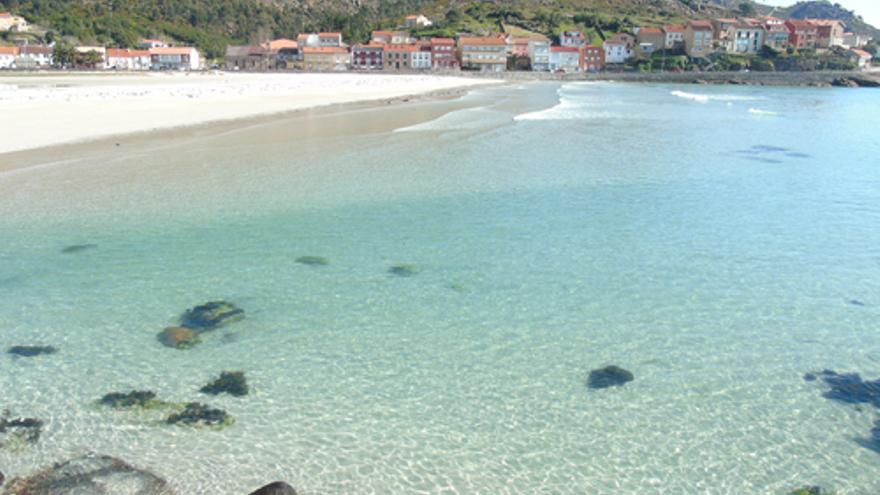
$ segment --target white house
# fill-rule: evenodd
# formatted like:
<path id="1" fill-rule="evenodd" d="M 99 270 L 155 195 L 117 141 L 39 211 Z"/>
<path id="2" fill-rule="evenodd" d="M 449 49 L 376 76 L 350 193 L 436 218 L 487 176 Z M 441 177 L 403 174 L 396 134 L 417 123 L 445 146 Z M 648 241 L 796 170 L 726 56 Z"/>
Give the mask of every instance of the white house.
<path id="1" fill-rule="evenodd" d="M 19 54 L 19 47 L 14 47 L 0 46 L 0 69 L 15 69 L 15 61 Z"/>
<path id="2" fill-rule="evenodd" d="M 430 50 L 430 45 L 428 45 L 426 50 L 422 47 L 415 51 L 411 52 L 411 68 L 415 70 L 430 70 L 432 67 L 432 53 Z"/>
<path id="3" fill-rule="evenodd" d="M 25 32 L 29 30 L 28 22 L 23 17 L 11 14 L 10 12 L 0 12 L 0 31 L 10 31 Z"/>
<path id="4" fill-rule="evenodd" d="M 578 47 L 570 46 L 553 46 L 550 50 L 549 67 L 552 72 L 561 71 L 568 73 L 580 72 L 580 66 L 581 52 Z"/>
<path id="5" fill-rule="evenodd" d="M 145 71 L 150 69 L 152 64 L 150 50 L 111 49 L 112 48 L 107 50 L 105 65 L 107 69 L 134 71 Z"/>
<path id="6" fill-rule="evenodd" d="M 859 68 L 867 68 L 871 63 L 873 57 L 871 53 L 860 49 L 851 49 L 850 51 Z"/>
<path id="7" fill-rule="evenodd" d="M 404 26 L 411 29 L 416 28 L 429 27 L 433 25 L 432 21 L 423 15 L 419 14 L 415 15 L 407 15 L 404 21 Z"/>
<path id="8" fill-rule="evenodd" d="M 677 25 L 668 25 L 663 27 L 663 32 L 665 36 L 665 49 L 671 49 L 683 46 L 684 42 L 684 37 L 685 27 Z"/>
<path id="9" fill-rule="evenodd" d="M 734 30 L 733 48 L 734 52 L 752 54 L 758 53 L 762 47 L 764 43 L 765 30 L 761 24 L 749 19 L 744 19 L 738 22 Z"/>
<path id="10" fill-rule="evenodd" d="M 53 56 L 54 50 L 52 47 L 44 46 L 24 45 L 20 49 L 19 55 L 16 60 L 16 68 L 23 69 L 21 68 L 33 69 L 46 68 L 51 66 L 53 62 Z"/>
<path id="11" fill-rule="evenodd" d="M 633 55 L 632 51 L 626 42 L 621 40 L 607 40 L 604 42 L 605 56 L 605 64 L 619 64 L 623 63 Z"/>
<path id="12" fill-rule="evenodd" d="M 200 55 L 197 49 L 193 47 L 161 47 L 149 49 L 149 53 L 151 58 L 151 68 L 154 70 L 180 70 L 184 71 L 193 70 L 199 70 L 201 67 L 201 60 Z"/>

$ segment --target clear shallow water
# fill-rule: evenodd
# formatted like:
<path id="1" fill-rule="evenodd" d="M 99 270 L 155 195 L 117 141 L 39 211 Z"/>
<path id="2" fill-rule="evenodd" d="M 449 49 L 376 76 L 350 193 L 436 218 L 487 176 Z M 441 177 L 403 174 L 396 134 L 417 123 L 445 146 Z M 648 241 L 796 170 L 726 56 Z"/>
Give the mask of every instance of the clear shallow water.
<path id="1" fill-rule="evenodd" d="M 0 356 L 2 405 L 15 413 L 49 420 L 39 445 L 19 453 L 0 452 L 0 463 L 8 477 L 89 450 L 115 455 L 167 477 L 181 493 L 243 493 L 273 479 L 286 479 L 305 493 L 782 493 L 804 484 L 820 484 L 843 495 L 880 492 L 880 455 L 858 445 L 878 413 L 824 400 L 821 385 L 802 381 L 803 372 L 826 368 L 880 377 L 880 148 L 872 121 L 880 105 L 880 94 L 868 91 L 584 84 L 543 85 L 480 90 L 458 101 L 418 104 L 407 111 L 425 116 L 411 123 L 371 110 L 278 123 L 139 151 L 0 175 L 0 344 L 52 343 L 60 353 L 30 360 Z M 154 426 L 134 416 L 95 409 L 90 403 L 109 391 L 146 387 L 175 402 L 196 399 L 227 409 L 238 423 L 220 432 Z M 248 316 L 186 353 L 163 348 L 154 337 L 187 307 L 221 297 L 243 306 Z M 223 369 L 244 369 L 255 391 L 245 399 L 202 397 L 196 390 Z M 633 371 L 637 380 L 619 389 L 591 391 L 584 386 L 588 370 L 613 363 Z M 405 280 L 386 273 L 390 264 L 417 263 L 423 272 Z M 293 259 L 304 254 L 327 256 L 334 263 L 321 269 L 297 265 Z M 61 255 L 63 246 L 95 242 L 96 250 Z"/>

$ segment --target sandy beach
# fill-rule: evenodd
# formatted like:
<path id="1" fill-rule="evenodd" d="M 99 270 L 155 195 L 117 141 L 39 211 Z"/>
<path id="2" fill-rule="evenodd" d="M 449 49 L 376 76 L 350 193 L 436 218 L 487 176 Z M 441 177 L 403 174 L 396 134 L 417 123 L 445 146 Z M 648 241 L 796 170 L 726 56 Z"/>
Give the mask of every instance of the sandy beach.
<path id="1" fill-rule="evenodd" d="M 102 138 L 111 136 L 259 116 L 345 103 L 377 101 L 496 83 L 496 81 L 422 75 L 320 74 L 246 74 L 210 73 L 206 74 L 94 74 L 11 76 L 0 77 L 0 105 L 4 117 L 0 122 L 0 153 L 5 153 Z"/>

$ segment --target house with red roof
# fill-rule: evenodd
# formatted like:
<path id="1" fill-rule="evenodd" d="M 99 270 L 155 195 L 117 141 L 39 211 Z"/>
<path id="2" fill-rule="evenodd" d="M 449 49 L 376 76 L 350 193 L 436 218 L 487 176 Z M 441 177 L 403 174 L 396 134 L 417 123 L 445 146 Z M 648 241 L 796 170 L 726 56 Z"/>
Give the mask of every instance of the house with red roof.
<path id="1" fill-rule="evenodd" d="M 850 49 L 851 56 L 856 63 L 858 68 L 863 69 L 867 68 L 872 64 L 873 55 L 866 51 L 859 49 Z"/>
<path id="2" fill-rule="evenodd" d="M 665 36 L 665 48 L 669 49 L 684 48 L 684 35 L 685 27 L 680 25 L 667 25 L 662 28 Z"/>
<path id="3" fill-rule="evenodd" d="M 703 58 L 714 52 L 714 31 L 712 22 L 705 20 L 691 20 L 686 24 L 684 38 L 685 51 L 689 57 Z"/>
<path id="4" fill-rule="evenodd" d="M 581 48 L 573 46 L 551 46 L 550 51 L 550 68 L 551 72 L 560 72 L 571 73 L 580 72 L 581 68 Z"/>
<path id="5" fill-rule="evenodd" d="M 581 67 L 582 71 L 591 72 L 597 72 L 603 70 L 605 65 L 604 51 L 603 47 L 592 45 L 586 45 L 581 48 Z"/>
<path id="6" fill-rule="evenodd" d="M 105 63 L 105 68 L 108 69 L 128 71 L 145 71 L 150 70 L 152 62 L 149 50 L 137 50 L 109 48 L 106 50 Z"/>
<path id="7" fill-rule="evenodd" d="M 457 57 L 455 44 L 455 40 L 451 38 L 431 38 L 430 43 L 432 62 L 432 67 L 436 70 L 454 70 L 460 68 L 460 62 Z"/>
<path id="8" fill-rule="evenodd" d="M 0 46 L 0 69 L 15 69 L 15 60 L 19 55 L 20 51 L 19 47 L 15 46 Z"/>
<path id="9" fill-rule="evenodd" d="M 665 48 L 666 35 L 661 28 L 649 27 L 642 27 L 637 29 L 636 34 L 636 41 L 642 52 L 647 53 L 651 53 L 656 50 L 660 50 Z"/>
<path id="10" fill-rule="evenodd" d="M 798 49 L 813 49 L 817 48 L 818 36 L 818 27 L 810 21 L 804 20 L 789 19 L 784 23 L 788 29 L 790 45 Z"/>
<path id="11" fill-rule="evenodd" d="M 461 37 L 458 41 L 458 50 L 462 69 L 486 72 L 505 72 L 507 65 L 507 43 L 505 39 L 497 36 L 488 36 L 484 37 Z"/>
<path id="12" fill-rule="evenodd" d="M 382 70 L 385 66 L 385 52 L 386 44 L 371 42 L 366 44 L 357 44 L 351 47 L 351 65 L 354 70 Z"/>

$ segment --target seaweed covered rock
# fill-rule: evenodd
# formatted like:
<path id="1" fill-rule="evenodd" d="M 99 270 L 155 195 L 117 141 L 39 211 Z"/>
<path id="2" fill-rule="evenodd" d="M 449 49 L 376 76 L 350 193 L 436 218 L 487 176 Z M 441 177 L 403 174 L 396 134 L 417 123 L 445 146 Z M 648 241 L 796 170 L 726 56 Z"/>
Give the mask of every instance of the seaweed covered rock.
<path id="1" fill-rule="evenodd" d="M 95 495 L 175 495 L 166 481 L 153 473 L 136 468 L 116 458 L 100 455 L 90 454 L 85 456 L 54 465 L 25 478 L 11 480 L 4 493 L 6 495 L 80 495 L 84 494 Z"/>
<path id="2" fill-rule="evenodd" d="M 23 418 L 25 417 L 12 418 L 10 411 L 4 411 L 0 417 L 0 448 L 9 448 L 16 449 L 29 444 L 34 444 L 39 440 L 44 424 L 42 420 L 34 418 Z"/>
<path id="3" fill-rule="evenodd" d="M 242 320 L 244 317 L 244 311 L 233 304 L 225 301 L 212 301 L 188 310 L 181 316 L 180 323 L 181 326 L 201 332 L 213 330 L 222 326 Z"/>
<path id="4" fill-rule="evenodd" d="M 417 265 L 409 264 L 398 264 L 391 266 L 388 270 L 390 274 L 400 277 L 410 277 L 418 274 L 421 270 Z"/>
<path id="5" fill-rule="evenodd" d="M 170 414 L 165 420 L 165 423 L 175 425 L 184 425 L 197 426 L 201 425 L 210 426 L 228 426 L 234 423 L 234 419 L 224 411 L 201 403 L 192 402 L 186 404 L 182 411 Z"/>
<path id="6" fill-rule="evenodd" d="M 51 346 L 33 345 L 20 345 L 18 346 L 13 346 L 9 348 L 8 353 L 14 356 L 23 357 L 34 357 L 44 355 L 53 354 L 57 352 L 56 348 Z"/>
<path id="7" fill-rule="evenodd" d="M 609 366 L 591 371 L 588 377 L 587 386 L 592 389 L 598 389 L 616 386 L 621 386 L 629 382 L 634 380 L 634 375 L 630 372 L 624 369 L 614 365 Z"/>
<path id="8" fill-rule="evenodd" d="M 177 349 L 182 350 L 190 349 L 200 342 L 199 334 L 194 329 L 183 327 L 168 327 L 158 334 L 157 338 L 163 345 Z"/>
<path id="9" fill-rule="evenodd" d="M 330 264 L 330 260 L 324 257 L 316 256 L 301 256 L 295 260 L 297 263 L 309 266 L 316 266 L 314 267 L 322 266 L 326 266 Z"/>
<path id="10" fill-rule="evenodd" d="M 156 394 L 151 391 L 132 391 L 127 393 L 115 392 L 109 393 L 103 396 L 99 401 L 100 405 L 108 406 L 117 409 L 144 408 L 152 408 L 162 403 L 156 399 Z"/>
<path id="11" fill-rule="evenodd" d="M 828 492 L 822 488 L 818 486 L 807 486 L 794 490 L 787 495 L 828 495 Z"/>
<path id="12" fill-rule="evenodd" d="M 214 395 L 218 395 L 222 393 L 227 393 L 234 396 L 239 397 L 247 395 L 249 391 L 244 372 L 240 371 L 223 371 L 219 378 L 204 386 L 199 390 L 203 393 Z"/>
<path id="13" fill-rule="evenodd" d="M 264 486 L 248 495 L 296 495 L 296 492 L 292 486 L 282 481 L 277 481 Z"/>
<path id="14" fill-rule="evenodd" d="M 880 407 L 880 380 L 868 381 L 861 378 L 859 374 L 855 373 L 839 373 L 829 370 L 825 370 L 818 374 L 831 389 L 823 393 L 824 397 L 846 403 L 853 404 L 870 403 L 876 407 Z"/>

